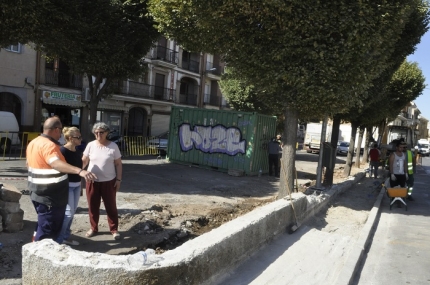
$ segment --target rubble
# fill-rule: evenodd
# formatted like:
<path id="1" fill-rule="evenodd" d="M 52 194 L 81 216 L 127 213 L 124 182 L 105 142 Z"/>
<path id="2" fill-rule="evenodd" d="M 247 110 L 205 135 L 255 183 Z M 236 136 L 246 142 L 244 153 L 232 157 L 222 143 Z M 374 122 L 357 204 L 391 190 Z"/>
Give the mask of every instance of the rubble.
<path id="1" fill-rule="evenodd" d="M 11 232 L 17 232 L 23 229 L 24 223 L 23 224 L 24 211 L 20 207 L 19 201 L 22 195 L 15 186 L 6 184 L 1 185 L 0 194 L 0 210 L 1 222 L 0 231 Z"/>

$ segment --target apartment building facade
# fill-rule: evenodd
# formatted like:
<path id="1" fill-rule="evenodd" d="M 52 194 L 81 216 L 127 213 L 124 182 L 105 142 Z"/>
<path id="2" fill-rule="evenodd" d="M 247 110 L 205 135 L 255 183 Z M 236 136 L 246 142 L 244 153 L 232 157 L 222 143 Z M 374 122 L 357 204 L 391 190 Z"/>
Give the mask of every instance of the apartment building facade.
<path id="1" fill-rule="evenodd" d="M 144 59 L 148 66 L 147 72 L 138 77 L 114 83 L 114 92 L 98 104 L 96 121 L 102 121 L 123 135 L 134 136 L 155 136 L 167 131 L 169 126 L 171 106 L 176 105 L 194 108 L 226 109 L 228 106 L 220 91 L 218 84 L 224 68 L 219 56 L 202 53 L 192 53 L 185 50 L 174 41 L 161 37 L 153 46 Z M 21 131 L 41 132 L 41 127 L 46 118 L 56 115 L 60 117 L 64 126 L 78 126 L 84 134 L 91 129 L 88 123 L 89 111 L 89 83 L 87 77 L 79 74 L 74 74 L 66 63 L 59 59 L 48 61 L 29 45 L 19 45 L 0 50 L 0 94 L 1 110 L 13 112 L 19 120 Z"/>
<path id="2" fill-rule="evenodd" d="M 393 125 L 410 127 L 413 130 L 416 137 L 416 140 L 421 139 L 429 139 L 429 120 L 422 116 L 421 112 L 416 104 L 412 100 L 400 111 L 396 119 L 395 119 L 387 125 Z"/>
<path id="3" fill-rule="evenodd" d="M 34 90 L 34 85 L 36 69 L 36 51 L 31 46 L 18 44 L 5 47 L 0 49 L 0 111 L 6 111 L 14 113 L 20 126 L 20 131 L 33 131 L 36 107 L 36 100 Z"/>

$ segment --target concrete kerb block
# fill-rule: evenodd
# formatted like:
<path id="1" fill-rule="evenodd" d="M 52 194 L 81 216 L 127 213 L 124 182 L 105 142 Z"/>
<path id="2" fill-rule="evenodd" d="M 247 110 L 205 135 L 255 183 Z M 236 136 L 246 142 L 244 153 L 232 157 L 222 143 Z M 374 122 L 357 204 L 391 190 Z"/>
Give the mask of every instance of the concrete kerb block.
<path id="1" fill-rule="evenodd" d="M 23 222 L 24 210 L 20 209 L 20 205 L 19 201 L 22 195 L 14 185 L 4 184 L 0 191 L 0 215 L 2 218 L 2 230 L 6 232 L 12 232 L 10 233 L 21 231 L 23 228 Z"/>
<path id="2" fill-rule="evenodd" d="M 20 198 L 21 198 L 22 194 L 14 185 L 7 184 L 3 184 L 3 186 L 0 190 L 0 200 L 4 201 L 5 202 L 19 202 Z"/>
<path id="3" fill-rule="evenodd" d="M 2 200 L 0 200 L 0 214 L 1 212 L 3 216 L 3 213 L 15 213 L 19 211 L 20 210 L 20 206 L 19 202 L 6 202 Z"/>
<path id="4" fill-rule="evenodd" d="M 142 265 L 143 270 L 132 267 L 127 260 L 130 255 L 119 255 L 115 256 L 99 253 L 90 253 L 75 250 L 66 245 L 60 245 L 49 238 L 41 241 L 26 244 L 22 248 L 22 280 L 23 284 L 158 284 L 153 282 L 150 268 L 154 264 Z"/>
<path id="5" fill-rule="evenodd" d="M 23 245 L 23 262 L 22 271 L 24 284 L 40 283 L 47 284 L 69 283 L 78 284 L 94 282 L 100 284 L 146 284 L 150 279 L 150 284 L 203 284 L 221 272 L 238 264 L 238 262 L 250 255 L 276 236 L 285 232 L 287 224 L 292 222 L 293 217 L 287 214 L 291 206 L 289 202 L 284 200 L 278 200 L 253 211 L 192 240 L 175 249 L 162 254 L 156 263 L 144 265 L 138 270 L 131 268 L 127 261 L 127 256 L 114 256 L 76 251 L 65 245 L 59 245 L 50 240 L 43 240 L 39 242 Z M 50 271 L 42 269 L 61 267 L 61 275 Z M 102 267 L 108 271 L 108 274 L 100 273 Z M 123 276 L 122 280 L 114 277 L 114 276 Z"/>
<path id="6" fill-rule="evenodd" d="M 26 244 L 23 248 L 23 263 L 22 268 L 23 284 L 31 284 L 35 283 L 52 284 L 64 283 L 77 284 L 86 283 L 111 284 L 209 284 L 233 268 L 280 234 L 285 232 L 288 226 L 295 222 L 290 201 L 281 199 L 256 209 L 207 233 L 189 241 L 177 248 L 159 255 L 154 263 L 142 265 L 140 269 L 132 268 L 127 261 L 127 256 L 112 256 L 104 254 L 77 251 L 67 246 L 58 244 L 49 240 Z M 305 220 L 307 215 L 317 213 L 314 209 L 320 207 L 320 203 L 328 203 L 333 195 L 320 195 L 321 197 L 306 196 L 300 193 L 294 193 L 293 202 L 299 219 Z M 336 193 L 343 187 L 339 187 L 329 193 Z M 59 270 L 47 270 L 52 268 L 59 268 Z"/>
<path id="7" fill-rule="evenodd" d="M 6 232 L 13 233 L 18 232 L 22 230 L 24 226 L 24 223 L 22 222 L 15 222 L 13 223 L 6 223 L 6 224 L 3 230 Z"/>
<path id="8" fill-rule="evenodd" d="M 6 224 L 6 225 L 10 223 L 22 223 L 23 221 L 24 211 L 21 209 L 19 209 L 18 212 L 12 213 L 5 213 L 4 221 Z"/>

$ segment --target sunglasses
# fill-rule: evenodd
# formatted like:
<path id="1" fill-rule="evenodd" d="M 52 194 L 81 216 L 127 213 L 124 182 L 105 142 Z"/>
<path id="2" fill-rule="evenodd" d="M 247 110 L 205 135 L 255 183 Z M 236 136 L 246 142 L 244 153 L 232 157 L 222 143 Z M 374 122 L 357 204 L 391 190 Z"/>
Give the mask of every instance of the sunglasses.
<path id="1" fill-rule="evenodd" d="M 72 136 L 72 138 L 74 138 L 80 140 L 83 138 L 81 136 L 75 137 Z"/>
<path id="2" fill-rule="evenodd" d="M 106 132 L 103 131 L 99 131 L 101 132 L 94 132 L 95 135 L 102 135 Z"/>

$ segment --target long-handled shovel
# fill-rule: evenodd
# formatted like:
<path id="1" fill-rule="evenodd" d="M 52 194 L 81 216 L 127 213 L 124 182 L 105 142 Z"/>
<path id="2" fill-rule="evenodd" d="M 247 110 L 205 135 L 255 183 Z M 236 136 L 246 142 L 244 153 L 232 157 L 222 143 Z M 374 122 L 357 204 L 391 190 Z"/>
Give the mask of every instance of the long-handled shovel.
<path id="1" fill-rule="evenodd" d="M 294 218 L 295 216 L 295 224 L 287 228 L 287 232 L 290 234 L 294 233 L 298 228 L 299 228 L 300 224 L 298 221 L 294 205 L 291 193 L 291 190 L 290 190 L 288 177 L 283 164 L 282 159 L 281 162 L 281 167 L 283 170 L 284 175 L 286 180 L 286 185 L 290 200 L 291 205 L 293 210 Z"/>

